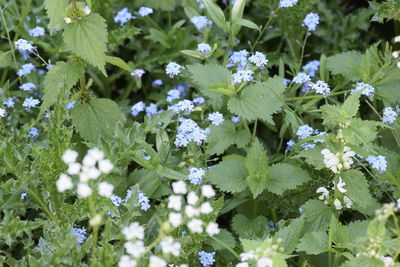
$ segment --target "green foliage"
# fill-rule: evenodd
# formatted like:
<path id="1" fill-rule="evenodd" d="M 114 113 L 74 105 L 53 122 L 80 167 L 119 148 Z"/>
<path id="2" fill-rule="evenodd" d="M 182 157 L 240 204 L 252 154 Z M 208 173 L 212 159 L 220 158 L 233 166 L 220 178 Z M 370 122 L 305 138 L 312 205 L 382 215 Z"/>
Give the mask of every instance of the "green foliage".
<path id="1" fill-rule="evenodd" d="M 326 252 L 328 249 L 328 234 L 324 231 L 313 231 L 315 232 L 310 232 L 308 233 L 301 239 L 299 244 L 297 248 L 297 251 L 303 251 L 311 255 L 317 255 Z"/>
<path id="2" fill-rule="evenodd" d="M 66 7 L 70 4 L 68 0 L 46 0 L 45 3 L 45 7 L 47 11 L 47 14 L 50 20 L 49 24 L 51 32 L 52 30 L 61 28 L 65 24 L 64 19 L 66 11 Z"/>
<path id="3" fill-rule="evenodd" d="M 240 238 L 251 239 L 256 239 L 262 237 L 264 232 L 263 228 L 268 224 L 268 220 L 263 216 L 259 216 L 253 219 L 250 219 L 245 216 L 241 214 L 237 214 L 239 215 L 234 216 L 232 220 L 232 228 L 235 232 Z"/>
<path id="4" fill-rule="evenodd" d="M 305 226 L 305 221 L 304 217 L 300 217 L 296 219 L 291 221 L 289 225 L 281 229 L 276 233 L 274 237 L 277 238 L 281 238 L 283 241 L 283 245 L 285 253 L 290 253 L 294 251 L 298 245 L 301 237 L 303 233 L 303 230 Z"/>
<path id="5" fill-rule="evenodd" d="M 313 199 L 306 202 L 302 207 L 303 213 L 305 217 L 307 229 L 311 231 L 324 231 L 328 228 L 331 218 L 334 214 L 334 210 L 330 207 L 326 205 L 321 201 Z"/>
<path id="6" fill-rule="evenodd" d="M 282 195 L 285 191 L 293 189 L 305 183 L 311 179 L 307 172 L 298 166 L 286 163 L 280 163 L 271 166 L 269 170 L 269 177 L 267 189 L 268 191 L 278 195 Z"/>

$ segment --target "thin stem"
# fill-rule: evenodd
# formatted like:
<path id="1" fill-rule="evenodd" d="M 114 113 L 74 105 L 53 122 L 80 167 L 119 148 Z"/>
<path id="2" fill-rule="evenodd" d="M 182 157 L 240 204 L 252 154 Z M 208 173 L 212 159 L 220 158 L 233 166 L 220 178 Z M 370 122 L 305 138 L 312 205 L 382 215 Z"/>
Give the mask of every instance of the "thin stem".
<path id="1" fill-rule="evenodd" d="M 253 127 L 253 133 L 252 138 L 255 139 L 257 131 L 258 121 L 259 120 L 255 120 L 255 123 Z"/>
<path id="2" fill-rule="evenodd" d="M 151 251 L 163 238 L 163 236 L 161 233 L 146 249 L 144 253 L 144 255 L 145 255 Z"/>
<path id="3" fill-rule="evenodd" d="M 315 99 L 322 98 L 326 97 L 322 95 L 312 95 L 310 96 L 304 96 L 296 97 L 286 98 L 287 101 L 295 101 L 307 99 Z M 351 91 L 352 90 L 346 90 L 344 91 L 332 93 L 328 96 L 333 96 L 345 94 Z"/>
<path id="4" fill-rule="evenodd" d="M 35 52 L 33 54 L 39 58 L 46 66 L 50 66 L 49 65 L 40 55 L 36 49 Z"/>
<path id="5" fill-rule="evenodd" d="M 258 44 L 261 38 L 265 32 L 271 22 L 273 18 L 276 14 L 279 9 L 278 9 L 274 11 L 273 11 L 270 16 L 263 28 L 260 32 L 256 40 L 252 46 L 251 47 L 251 52 L 255 51 L 254 50 Z"/>
<path id="6" fill-rule="evenodd" d="M 76 0 L 72 0 L 72 6 L 73 8 L 77 8 L 77 1 Z"/>
<path id="7" fill-rule="evenodd" d="M 252 143 L 254 139 L 252 138 L 252 134 L 250 129 L 246 120 L 241 121 L 243 122 L 243 124 L 245 127 L 250 137 L 250 139 L 251 143 Z"/>
<path id="8" fill-rule="evenodd" d="M 301 54 L 299 59 L 299 63 L 298 67 L 297 72 L 299 72 L 301 67 L 305 51 L 306 44 L 309 34 L 308 30 L 307 32 L 302 46 Z"/>

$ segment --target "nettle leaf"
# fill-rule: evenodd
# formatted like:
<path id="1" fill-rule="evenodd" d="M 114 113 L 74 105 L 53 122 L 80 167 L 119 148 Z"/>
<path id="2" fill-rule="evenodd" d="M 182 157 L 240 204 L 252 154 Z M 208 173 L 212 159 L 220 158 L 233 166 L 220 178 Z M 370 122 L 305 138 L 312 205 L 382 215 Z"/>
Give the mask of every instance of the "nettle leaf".
<path id="1" fill-rule="evenodd" d="M 269 172 L 269 178 L 267 188 L 267 190 L 273 193 L 278 195 L 282 195 L 285 191 L 293 189 L 300 185 L 301 185 L 310 180 L 311 178 L 306 171 L 301 168 L 301 167 L 286 163 L 278 163 L 280 164 L 275 164 L 270 167 Z"/>
<path id="2" fill-rule="evenodd" d="M 377 82 L 374 86 L 384 102 L 386 106 L 393 105 L 395 105 L 400 97 L 400 69 L 396 67 L 393 67 L 385 72 L 384 75 L 383 79 Z"/>
<path id="3" fill-rule="evenodd" d="M 285 252 L 285 253 L 289 253 L 293 252 L 296 248 L 299 242 L 300 238 L 303 234 L 304 227 L 305 221 L 303 216 L 298 218 L 291 221 L 289 225 L 281 229 L 275 234 L 274 238 L 281 238 L 283 241 L 282 245 L 283 245 Z"/>
<path id="4" fill-rule="evenodd" d="M 247 186 L 245 179 L 248 175 L 245 164 L 243 159 L 238 157 L 228 157 L 230 158 L 225 158 L 222 162 L 218 164 L 207 173 L 208 180 L 213 184 L 217 186 L 221 191 L 232 193 L 236 193 L 241 192 L 245 190 Z"/>
<path id="5" fill-rule="evenodd" d="M 77 103 L 74 107 L 71 114 L 72 123 L 76 128 L 82 137 L 87 140 L 93 143 L 97 143 L 99 137 L 108 138 L 113 136 L 116 125 L 119 121 L 123 121 L 124 117 L 117 104 L 113 101 L 109 99 L 104 99 L 101 98 L 92 100 L 90 103 Z"/>
<path id="6" fill-rule="evenodd" d="M 335 245 L 336 246 L 341 247 L 345 247 L 346 244 L 349 240 L 349 236 L 347 232 L 345 227 L 341 224 L 335 216 L 332 216 L 331 219 L 329 231 L 329 235 L 330 239 Z"/>
<path id="7" fill-rule="evenodd" d="M 225 229 L 221 229 L 219 234 L 212 236 L 216 239 L 210 238 L 208 238 L 208 243 L 216 250 L 222 250 L 227 248 L 228 247 L 232 249 L 236 246 L 236 241 L 232 233 L 228 231 Z"/>
<path id="8" fill-rule="evenodd" d="M 322 145 L 318 145 L 314 148 L 301 151 L 296 155 L 291 158 L 304 158 L 307 163 L 313 166 L 316 170 L 320 170 L 324 168 L 325 168 L 325 163 L 324 165 L 323 158 L 321 152 L 324 148 Z"/>
<path id="9" fill-rule="evenodd" d="M 259 119 L 267 122 L 273 124 L 272 115 L 277 112 L 280 111 L 283 104 L 282 99 L 282 95 L 286 87 L 281 78 L 277 76 L 269 79 L 266 83 L 257 82 L 243 89 L 239 97 L 231 98 L 228 102 L 228 109 L 233 113 L 240 116 L 242 118 L 249 121 Z"/>
<path id="10" fill-rule="evenodd" d="M 346 184 L 345 189 L 347 190 L 346 194 L 353 202 L 354 208 L 364 213 L 373 214 L 375 209 L 378 208 L 378 204 L 376 201 L 371 195 L 369 191 L 369 185 L 363 173 L 357 170 L 347 170 L 342 173 L 341 177 Z"/>
<path id="11" fill-rule="evenodd" d="M 311 199 L 305 203 L 302 207 L 302 212 L 305 217 L 307 228 L 313 231 L 326 231 L 330 223 L 331 218 L 335 213 L 332 207 L 328 206 L 321 201 L 315 199 Z"/>
<path id="12" fill-rule="evenodd" d="M 266 225 L 268 225 L 268 221 L 266 217 L 262 216 L 259 216 L 251 220 L 245 216 L 241 214 L 236 214 L 232 220 L 232 228 L 235 232 L 241 238 L 245 238 L 252 239 L 261 238 L 264 232 Z"/>
<path id="13" fill-rule="evenodd" d="M 371 142 L 375 140 L 377 136 L 377 127 L 382 125 L 380 122 L 364 120 L 357 118 L 349 120 L 348 125 L 342 132 L 344 140 L 348 143 L 358 145 L 364 145 L 368 147 L 371 143 Z"/>
<path id="14" fill-rule="evenodd" d="M 219 155 L 225 152 L 231 145 L 236 144 L 239 148 L 243 148 L 249 142 L 250 136 L 248 132 L 244 129 L 238 130 L 237 128 L 238 124 L 236 124 L 230 121 L 225 120 L 221 126 L 215 127 L 210 127 L 211 131 L 207 137 L 207 142 L 208 142 L 206 150 L 207 154 L 211 155 L 215 154 Z"/>
<path id="15" fill-rule="evenodd" d="M 45 2 L 45 6 L 47 13 L 48 16 L 50 20 L 49 23 L 50 30 L 52 31 L 57 28 L 61 28 L 61 27 L 64 23 L 64 19 L 66 11 L 66 9 L 68 6 L 70 2 L 69 0 L 46 0 Z"/>
<path id="16" fill-rule="evenodd" d="M 341 74 L 346 78 L 351 81 L 358 81 L 361 79 L 360 74 L 356 70 L 360 68 L 361 64 L 362 53 L 354 51 L 347 52 L 341 53 L 340 54 L 333 56 L 327 58 L 327 68 L 335 75 Z"/>
<path id="17" fill-rule="evenodd" d="M 366 256 L 361 256 L 363 255 L 356 257 L 350 260 L 345 262 L 341 267 L 383 267 L 385 266 L 383 261 L 382 260 Z"/>
<path id="18" fill-rule="evenodd" d="M 76 22 L 72 23 L 66 25 L 63 37 L 68 49 L 69 49 L 74 53 L 83 58 L 96 67 L 106 76 L 105 66 L 106 60 L 105 62 L 106 57 L 105 53 L 107 49 L 107 27 L 104 19 L 99 14 L 93 13 Z"/>
<path id="19" fill-rule="evenodd" d="M 131 72 L 133 71 L 133 68 L 128 65 L 124 60 L 118 57 L 108 56 L 106 56 L 105 59 L 106 62 L 113 65 L 118 67 L 126 71 Z"/>
<path id="20" fill-rule="evenodd" d="M 247 185 L 248 185 L 252 193 L 254 198 L 255 198 L 264 191 L 267 186 L 268 178 L 269 160 L 265 150 L 263 146 L 259 141 L 260 140 L 255 140 L 248 152 L 247 157 L 245 160 L 245 165 L 249 174 L 246 178 Z"/>
<path id="21" fill-rule="evenodd" d="M 84 68 L 81 66 L 71 62 L 66 63 L 66 62 L 61 61 L 56 63 L 54 67 L 49 70 L 46 75 L 44 79 L 44 89 L 43 102 L 41 106 L 41 113 L 42 113 L 51 106 L 57 101 L 59 95 L 65 90 L 69 90 L 76 84 L 79 79 L 84 73 Z"/>
<path id="22" fill-rule="evenodd" d="M 297 248 L 297 251 L 303 251 L 311 255 L 317 255 L 326 252 L 328 249 L 328 234 L 324 231 L 315 231 L 313 232 L 307 233 L 300 241 L 300 242 Z"/>
<path id="23" fill-rule="evenodd" d="M 322 122 L 326 125 L 332 124 L 336 125 L 338 124 L 342 124 L 354 117 L 357 113 L 360 105 L 359 98 L 362 92 L 357 92 L 346 99 L 342 106 L 335 105 L 331 105 L 327 104 L 321 107 L 322 115 L 324 122 Z"/>

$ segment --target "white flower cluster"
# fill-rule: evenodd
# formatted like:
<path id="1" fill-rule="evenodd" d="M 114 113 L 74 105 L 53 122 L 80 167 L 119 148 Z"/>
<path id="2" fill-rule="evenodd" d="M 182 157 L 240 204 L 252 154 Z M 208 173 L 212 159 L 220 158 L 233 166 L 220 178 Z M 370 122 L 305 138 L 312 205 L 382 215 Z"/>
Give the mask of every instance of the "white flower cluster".
<path id="1" fill-rule="evenodd" d="M 279 253 L 283 253 L 284 250 L 282 246 L 282 241 L 279 237 L 276 241 L 268 237 L 261 245 L 254 250 L 247 252 L 241 253 L 240 256 L 242 262 L 236 265 L 236 267 L 247 267 L 252 266 L 251 263 L 256 262 L 256 267 L 273 267 L 274 263 L 272 259 L 275 254 Z"/>
<path id="2" fill-rule="evenodd" d="M 338 152 L 338 153 L 334 154 L 328 149 L 324 149 L 320 152 L 322 153 L 324 157 L 324 162 L 325 166 L 335 173 L 339 173 L 342 169 L 343 170 L 349 169 L 354 162 L 353 159 L 356 153 L 350 149 L 351 148 L 345 146 L 342 154 Z"/>
<path id="3" fill-rule="evenodd" d="M 400 199 L 398 199 L 397 202 L 397 207 L 395 203 L 387 203 L 382 206 L 382 208 L 376 210 L 375 212 L 376 218 L 380 221 L 384 221 L 388 219 L 391 215 L 395 216 L 395 213 L 399 210 L 400 204 L 399 206 Z"/>
<path id="4" fill-rule="evenodd" d="M 351 208 L 353 204 L 353 203 L 350 198 L 346 195 L 347 189 L 345 189 L 346 184 L 342 179 L 342 177 L 339 177 L 339 181 L 336 185 L 334 181 L 333 184 L 332 190 L 337 190 L 338 194 L 333 194 L 334 197 L 331 200 L 330 197 L 329 190 L 325 187 L 319 187 L 316 191 L 316 193 L 321 194 L 319 197 L 320 200 L 324 201 L 325 205 L 326 204 L 330 203 L 333 199 L 333 204 L 336 210 L 341 210 L 345 207 L 347 208 Z M 342 197 L 336 197 L 334 196 L 339 196 L 338 195 Z"/>
<path id="5" fill-rule="evenodd" d="M 169 222 L 173 227 L 177 227 L 187 221 L 187 226 L 191 233 L 198 234 L 205 232 L 210 236 L 217 235 L 220 231 L 217 223 L 211 222 L 206 223 L 201 219 L 202 215 L 207 215 L 213 212 L 214 210 L 209 201 L 202 202 L 197 194 L 193 191 L 188 192 L 186 183 L 183 181 L 178 181 L 171 184 L 175 194 L 168 197 L 168 205 L 167 207 L 174 211 L 169 213 Z M 211 198 L 215 196 L 215 193 L 211 185 L 203 185 L 201 189 L 203 198 Z M 183 208 L 184 198 L 186 194 L 186 201 L 187 205 Z"/>
<path id="6" fill-rule="evenodd" d="M 88 151 L 81 163 L 77 162 L 78 154 L 76 151 L 70 150 L 66 150 L 62 157 L 63 162 L 68 165 L 67 174 L 62 173 L 56 183 L 56 187 L 59 192 L 64 192 L 73 188 L 74 187 L 71 176 L 79 176 L 79 182 L 76 189 L 77 194 L 82 198 L 86 198 L 91 195 L 93 191 L 89 183 L 92 180 L 96 180 L 103 174 L 107 174 L 111 172 L 113 168 L 113 165 L 110 160 L 104 158 L 104 153 L 100 150 L 96 148 L 88 150 Z M 109 198 L 111 197 L 114 187 L 112 184 L 105 182 L 100 182 L 98 185 L 98 191 L 99 195 Z"/>

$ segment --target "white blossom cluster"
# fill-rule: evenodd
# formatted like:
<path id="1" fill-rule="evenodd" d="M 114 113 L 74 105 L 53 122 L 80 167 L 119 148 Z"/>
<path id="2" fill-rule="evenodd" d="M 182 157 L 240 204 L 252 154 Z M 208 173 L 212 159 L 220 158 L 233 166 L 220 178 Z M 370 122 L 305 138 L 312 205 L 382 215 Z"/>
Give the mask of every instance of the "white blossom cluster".
<path id="1" fill-rule="evenodd" d="M 63 162 L 68 165 L 67 174 L 63 173 L 56 182 L 56 187 L 59 192 L 64 192 L 68 190 L 73 189 L 74 185 L 71 176 L 79 176 L 79 181 L 76 187 L 77 194 L 82 198 L 87 198 L 92 194 L 93 190 L 90 185 L 90 181 L 98 179 L 101 175 L 110 173 L 114 167 L 110 160 L 104 158 L 105 156 L 103 152 L 96 148 L 88 150 L 88 151 L 81 163 L 77 162 L 78 154 L 75 150 L 66 150 L 62 157 Z M 100 182 L 98 185 L 98 195 L 110 198 L 114 190 L 114 186 L 107 182 Z"/>
<path id="2" fill-rule="evenodd" d="M 338 153 L 334 154 L 328 149 L 324 149 L 320 152 L 324 157 L 324 162 L 325 166 L 335 173 L 338 173 L 343 170 L 349 169 L 354 162 L 353 157 L 357 154 L 349 148 L 350 147 L 345 146 L 342 154 L 338 152 Z"/>
<path id="3" fill-rule="evenodd" d="M 353 203 L 350 198 L 346 195 L 347 189 L 345 188 L 346 184 L 342 179 L 342 177 L 339 177 L 339 181 L 336 185 L 334 181 L 331 190 L 336 191 L 333 195 L 332 193 L 332 198 L 330 198 L 330 194 L 329 190 L 325 187 L 319 187 L 316 191 L 316 193 L 320 194 L 319 199 L 323 201 L 324 201 L 325 204 L 329 204 L 331 201 L 337 211 L 338 210 L 342 210 L 344 207 L 349 209 L 352 207 Z"/>
<path id="4" fill-rule="evenodd" d="M 254 250 L 247 252 L 241 253 L 240 256 L 242 262 L 236 265 L 236 267 L 245 267 L 254 266 L 250 264 L 255 262 L 257 267 L 271 267 L 275 266 L 272 258 L 278 253 L 283 253 L 284 251 L 282 245 L 282 241 L 279 237 L 276 241 L 268 237 L 261 245 Z"/>

